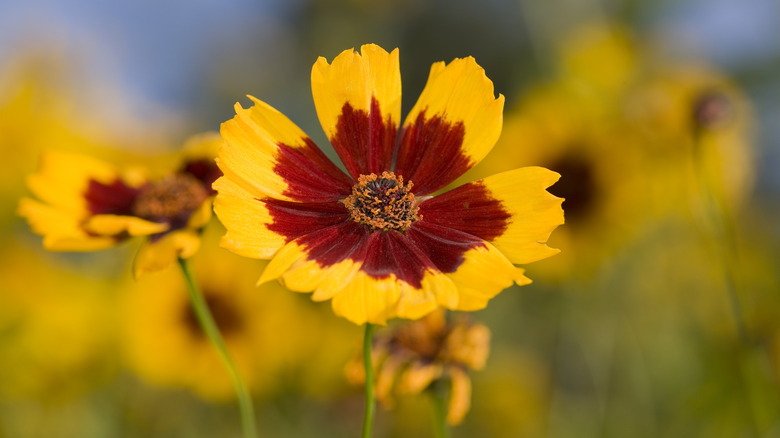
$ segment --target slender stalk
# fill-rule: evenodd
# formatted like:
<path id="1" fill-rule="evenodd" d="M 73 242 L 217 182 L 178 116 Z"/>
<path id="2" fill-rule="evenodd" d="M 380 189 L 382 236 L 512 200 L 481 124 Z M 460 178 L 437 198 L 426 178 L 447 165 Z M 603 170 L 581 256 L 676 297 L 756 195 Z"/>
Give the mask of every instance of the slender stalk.
<path id="1" fill-rule="evenodd" d="M 244 438 L 256 438 L 257 434 L 256 430 L 253 404 L 247 388 L 238 371 L 227 348 L 201 291 L 194 277 L 186 260 L 180 258 L 178 261 L 186 281 L 191 304 L 202 329 L 214 347 L 232 381 L 236 393 L 240 411 L 242 428 Z"/>
<path id="2" fill-rule="evenodd" d="M 434 438 L 449 438 L 449 432 L 446 420 L 446 392 L 442 385 L 442 381 L 435 381 L 429 391 L 431 399 L 432 405 L 433 434 Z"/>
<path id="3" fill-rule="evenodd" d="M 375 399 L 374 384 L 373 367 L 371 354 L 372 350 L 372 339 L 374 326 L 370 323 L 366 323 L 363 347 L 363 355 L 365 371 L 365 406 L 363 426 L 362 438 L 371 438 L 375 408 Z"/>

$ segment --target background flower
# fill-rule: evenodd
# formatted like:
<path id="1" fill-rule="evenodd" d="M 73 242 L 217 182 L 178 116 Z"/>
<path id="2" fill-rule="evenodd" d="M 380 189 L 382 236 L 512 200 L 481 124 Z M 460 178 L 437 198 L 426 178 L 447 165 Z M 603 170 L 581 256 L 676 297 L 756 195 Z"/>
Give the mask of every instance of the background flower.
<path id="1" fill-rule="evenodd" d="M 445 398 L 447 406 L 446 422 L 451 425 L 458 425 L 468 412 L 472 403 L 471 392 L 470 370 L 480 370 L 485 366 L 490 348 L 490 331 L 483 325 L 472 321 L 464 314 L 454 316 L 451 320 L 442 308 L 418 320 L 399 325 L 380 334 L 373 344 L 371 354 L 375 370 L 377 399 L 388 407 L 393 406 L 395 394 L 419 394 L 429 392 L 429 396 Z M 362 367 L 362 355 L 354 359 L 346 367 L 347 378 L 355 384 L 365 384 L 365 371 Z"/>
<path id="2" fill-rule="evenodd" d="M 38 199 L 22 198 L 17 212 L 27 219 L 32 229 L 43 236 L 43 244 L 46 249 L 57 251 L 91 251 L 109 248 L 135 236 L 148 237 L 136 256 L 134 264 L 134 274 L 162 269 L 172 264 L 178 257 L 189 258 L 196 252 L 200 244 L 199 233 L 211 217 L 211 184 L 221 174 L 212 160 L 219 140 L 215 135 L 202 135 L 190 141 L 189 157 L 180 161 L 177 169 L 168 172 L 157 178 L 150 177 L 144 168 L 118 169 L 110 164 L 89 156 L 50 150 L 43 151 L 39 170 L 27 178 L 28 186 Z"/>

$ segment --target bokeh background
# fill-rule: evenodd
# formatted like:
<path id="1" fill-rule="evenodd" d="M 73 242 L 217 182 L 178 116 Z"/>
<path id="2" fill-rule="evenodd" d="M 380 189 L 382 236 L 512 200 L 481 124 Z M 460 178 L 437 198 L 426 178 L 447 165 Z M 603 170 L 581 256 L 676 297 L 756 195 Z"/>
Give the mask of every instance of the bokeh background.
<path id="1" fill-rule="evenodd" d="M 322 146 L 328 148 L 312 104 L 309 77 L 312 62 L 369 42 L 400 49 L 405 111 L 412 107 L 434 61 L 473 55 L 506 99 L 504 134 L 489 157 L 460 180 L 465 181 L 525 165 L 544 165 L 563 174 L 551 191 L 565 198 L 566 223 L 553 234 L 551 245 L 562 249 L 561 255 L 526 267 L 534 284 L 505 291 L 472 317 L 492 330 L 491 354 L 484 369 L 473 373 L 472 409 L 453 437 L 780 437 L 780 76 L 780 3 L 774 0 L 484 0 L 201 0 L 187 1 L 13 0 L 0 3 L 0 288 L 0 434 L 1 438 L 240 436 L 238 414 L 224 373 L 192 322 L 180 276 L 175 269 L 133 281 L 129 271 L 138 242 L 93 254 L 48 253 L 14 210 L 44 148 L 87 153 L 115 163 L 166 163 L 192 134 L 215 130 L 234 114 L 233 104 L 251 94 L 280 109 Z M 253 390 L 261 436 L 341 437 L 359 434 L 363 402 L 361 388 L 348 385 L 343 367 L 360 349 L 362 329 L 333 316 L 328 306 L 274 286 L 253 288 L 263 263 L 241 259 L 217 247 L 220 224 L 208 227 L 204 247 L 194 261 L 205 288 L 235 322 L 222 327 Z M 431 437 L 430 406 L 424 396 L 401 396 L 392 410 L 379 409 L 375 437 Z"/>

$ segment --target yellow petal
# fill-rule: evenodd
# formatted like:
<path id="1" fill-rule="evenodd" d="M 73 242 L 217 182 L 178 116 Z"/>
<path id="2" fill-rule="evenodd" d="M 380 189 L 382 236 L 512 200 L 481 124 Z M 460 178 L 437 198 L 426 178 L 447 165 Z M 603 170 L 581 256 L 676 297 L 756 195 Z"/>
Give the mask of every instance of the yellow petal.
<path id="1" fill-rule="evenodd" d="M 343 290 L 333 297 L 332 306 L 334 313 L 345 318 L 358 325 L 368 322 L 385 326 L 387 319 L 395 316 L 395 309 L 402 291 L 412 287 L 406 283 L 400 281 L 392 274 L 385 278 L 374 278 L 359 270 Z"/>
<path id="2" fill-rule="evenodd" d="M 447 416 L 446 420 L 449 425 L 456 425 L 460 423 L 470 409 L 471 401 L 471 383 L 468 375 L 466 371 L 459 367 L 450 367 L 449 372 L 452 384 Z"/>
<path id="3" fill-rule="evenodd" d="M 177 261 L 178 258 L 189 258 L 196 252 L 200 246 L 200 238 L 198 234 L 194 232 L 186 230 L 180 230 L 171 232 L 154 241 L 150 240 L 142 245 L 135 257 L 133 271 L 136 278 L 140 277 L 143 273 L 161 270 L 166 268 Z"/>
<path id="4" fill-rule="evenodd" d="M 456 286 L 448 276 L 437 271 L 427 270 L 422 280 L 420 289 L 410 286 L 403 289 L 398 304 L 396 312 L 396 316 L 400 318 L 414 319 L 418 319 L 428 314 L 440 306 L 452 309 L 458 308 L 459 296 Z"/>
<path id="5" fill-rule="evenodd" d="M 219 192 L 214 202 L 214 210 L 227 231 L 221 242 L 222 246 L 242 256 L 263 259 L 271 258 L 285 243 L 285 237 L 268 230 L 267 225 L 273 222 L 264 203 L 260 202 L 241 186 L 232 180 L 222 176 L 214 184 L 214 188 Z"/>
<path id="6" fill-rule="evenodd" d="M 463 364 L 472 369 L 479 370 L 485 366 L 489 354 L 491 333 L 485 325 L 474 323 L 460 323 L 455 325 L 447 337 L 445 346 L 443 349 L 446 353 L 445 361 Z"/>
<path id="7" fill-rule="evenodd" d="M 460 297 L 457 310 L 473 311 L 486 307 L 488 300 L 515 283 L 522 285 L 530 283 L 529 279 L 523 275 L 523 269 L 515 267 L 502 253 L 489 243 L 485 242 L 483 246 L 473 248 L 465 253 L 463 262 L 456 271 L 447 275 L 457 287 Z"/>
<path id="8" fill-rule="evenodd" d="M 213 210 L 213 199 L 210 197 L 200 205 L 200 207 L 192 213 L 187 223 L 187 228 L 193 230 L 198 230 L 206 226 L 212 216 Z"/>
<path id="9" fill-rule="evenodd" d="M 400 369 L 405 363 L 404 359 L 396 355 L 390 355 L 382 364 L 378 371 L 376 381 L 376 395 L 377 399 L 386 405 L 392 404 L 392 390 L 396 375 Z"/>
<path id="10" fill-rule="evenodd" d="M 558 180 L 560 175 L 550 170 L 539 167 L 526 167 L 490 176 L 481 181 L 491 194 L 511 216 L 505 231 L 491 242 L 513 263 L 524 264 L 543 259 L 557 254 L 560 250 L 548 247 L 545 243 L 554 229 L 564 223 L 564 214 L 561 204 L 563 200 L 544 190 Z"/>
<path id="11" fill-rule="evenodd" d="M 414 394 L 418 394 L 427 388 L 434 380 L 440 378 L 443 372 L 443 368 L 441 364 L 435 363 L 428 363 L 414 362 L 405 370 L 401 376 L 398 387 L 399 393 Z"/>
<path id="12" fill-rule="evenodd" d="M 442 61 L 433 65 L 426 85 L 417 102 L 405 120 L 395 170 L 414 182 L 416 193 L 427 194 L 444 187 L 484 158 L 492 148 L 499 137 L 502 128 L 504 97 L 495 98 L 493 84 L 486 76 L 483 68 L 478 65 L 472 57 L 457 59 L 446 65 Z"/>
<path id="13" fill-rule="evenodd" d="M 344 289 L 355 274 L 360 269 L 361 264 L 348 259 L 330 266 L 322 267 L 317 261 L 300 259 L 283 274 L 282 280 L 286 287 L 294 291 L 305 292 L 313 291 L 312 301 L 326 301 Z"/>
<path id="14" fill-rule="evenodd" d="M 79 218 L 75 217 L 70 212 L 44 204 L 28 198 L 24 198 L 20 201 L 17 213 L 27 219 L 33 231 L 43 236 L 43 245 L 47 250 L 58 251 L 93 251 L 107 248 L 117 245 L 118 239 L 108 236 L 92 236 L 81 227 Z"/>
<path id="15" fill-rule="evenodd" d="M 88 231 L 100 235 L 111 236 L 126 232 L 133 236 L 149 235 L 159 233 L 168 230 L 169 225 L 165 223 L 156 223 L 132 216 L 101 214 L 89 217 L 84 224 L 84 228 Z"/>
<path id="16" fill-rule="evenodd" d="M 266 266 L 257 283 L 258 286 L 269 281 L 280 278 L 293 264 L 305 258 L 308 255 L 304 248 L 299 245 L 294 241 L 282 246 Z"/>
<path id="17" fill-rule="evenodd" d="M 118 174 L 114 167 L 106 163 L 88 156 L 56 151 L 46 151 L 42 154 L 39 170 L 28 177 L 27 184 L 31 191 L 41 200 L 51 205 L 59 207 L 75 214 L 84 214 L 86 210 L 86 202 L 82 194 L 87 190 L 89 179 L 108 184 L 118 179 Z"/>
<path id="18" fill-rule="evenodd" d="M 323 271 L 323 276 L 314 290 L 312 297 L 312 301 L 324 301 L 331 298 L 344 289 L 345 285 L 349 282 L 361 267 L 362 263 L 353 261 L 348 259 L 334 265 Z"/>
<path id="19" fill-rule="evenodd" d="M 340 199 L 351 191 L 351 180 L 329 161 L 325 155 L 309 140 L 305 133 L 285 116 L 267 104 L 250 96 L 255 105 L 246 110 L 240 104 L 236 104 L 236 117 L 222 124 L 221 131 L 224 143 L 219 152 L 217 163 L 225 177 L 235 182 L 255 198 L 271 197 L 276 199 L 292 201 L 297 200 L 318 201 Z"/>
<path id="20" fill-rule="evenodd" d="M 389 54 L 378 45 L 370 44 L 361 47 L 361 54 L 351 49 L 340 53 L 330 65 L 325 58 L 320 57 L 312 68 L 312 92 L 317 113 L 324 130 L 351 175 L 356 179 L 362 174 L 377 173 L 390 168 L 397 130 L 400 122 L 401 100 L 401 82 L 398 49 Z"/>

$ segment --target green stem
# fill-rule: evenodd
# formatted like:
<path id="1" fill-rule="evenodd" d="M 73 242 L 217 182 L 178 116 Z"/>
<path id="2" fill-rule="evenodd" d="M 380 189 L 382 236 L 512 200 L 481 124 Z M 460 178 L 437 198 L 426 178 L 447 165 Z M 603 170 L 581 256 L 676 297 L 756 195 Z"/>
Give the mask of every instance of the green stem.
<path id="1" fill-rule="evenodd" d="M 256 438 L 257 434 L 255 424 L 253 403 L 249 392 L 238 371 L 227 348 L 211 313 L 186 260 L 180 258 L 178 261 L 186 281 L 191 304 L 202 329 L 216 350 L 223 364 L 231 379 L 236 392 L 240 411 L 243 434 L 243 438 Z"/>
<path id="2" fill-rule="evenodd" d="M 373 372 L 373 367 L 371 354 L 372 350 L 373 325 L 370 323 L 366 323 L 363 347 L 363 355 L 365 371 L 365 406 L 363 426 L 362 438 L 370 438 L 372 434 L 373 421 L 374 417 L 375 407 L 374 379 Z"/>
<path id="3" fill-rule="evenodd" d="M 442 386 L 442 381 L 435 381 L 430 389 L 430 393 L 432 405 L 433 432 L 434 438 L 449 438 L 449 432 L 446 421 L 446 392 Z"/>

